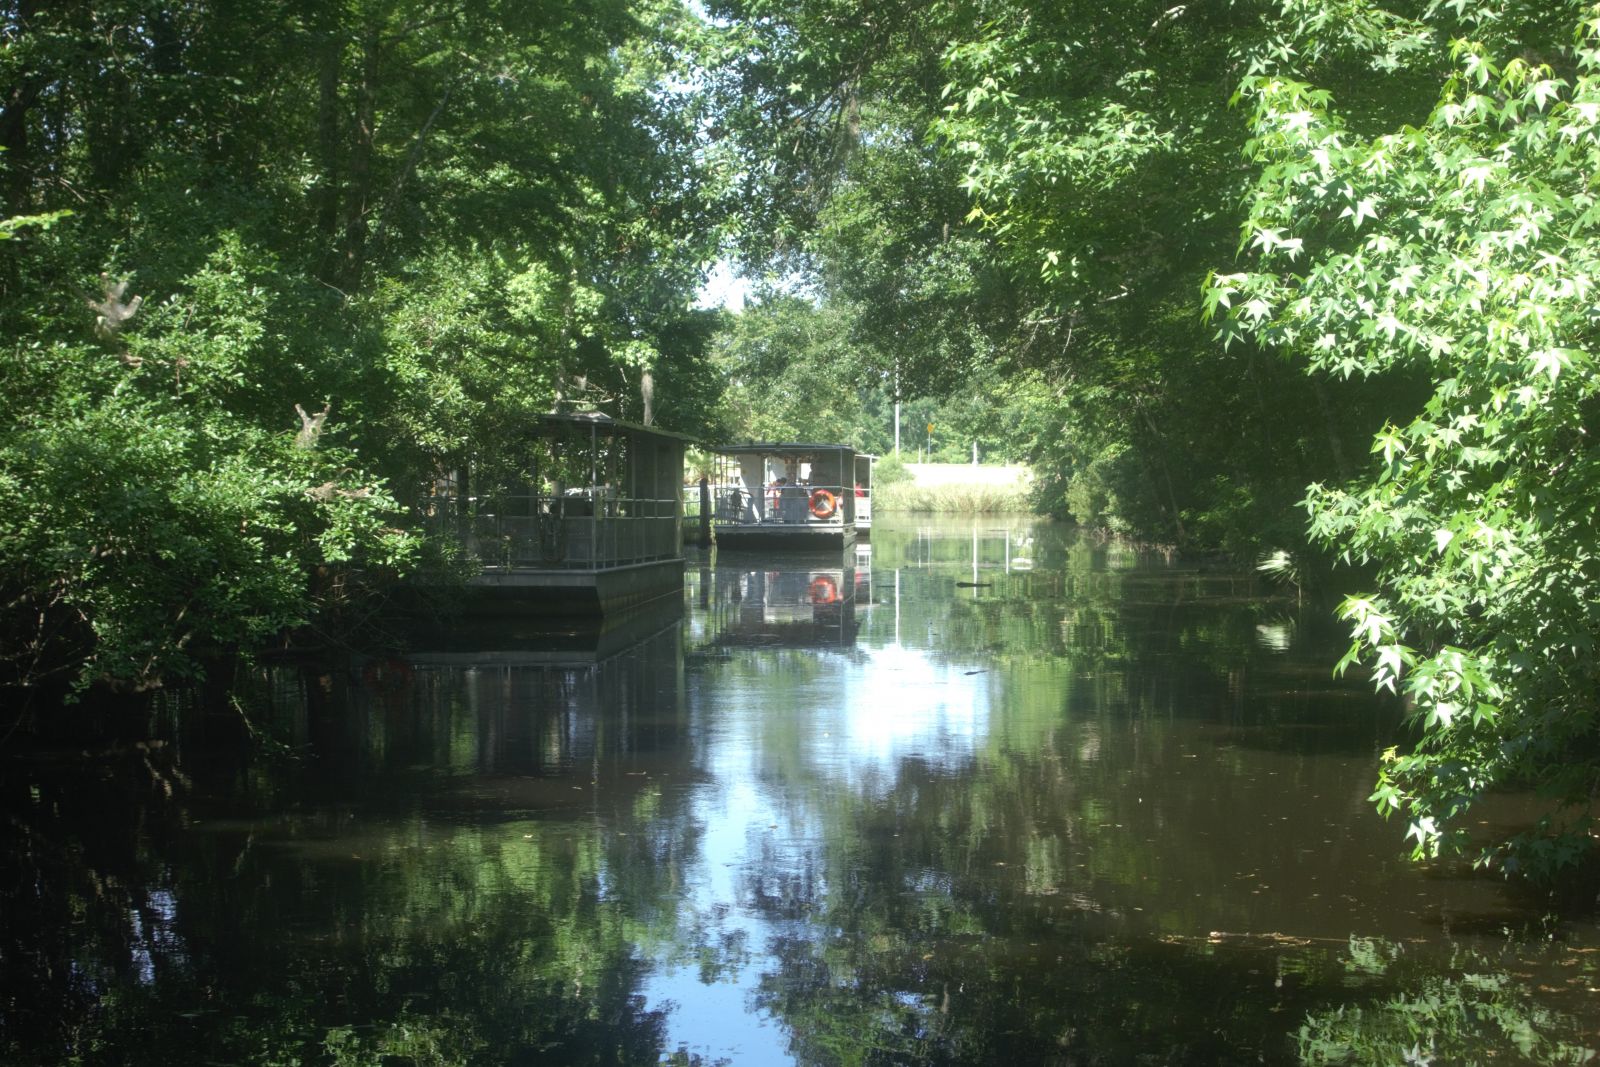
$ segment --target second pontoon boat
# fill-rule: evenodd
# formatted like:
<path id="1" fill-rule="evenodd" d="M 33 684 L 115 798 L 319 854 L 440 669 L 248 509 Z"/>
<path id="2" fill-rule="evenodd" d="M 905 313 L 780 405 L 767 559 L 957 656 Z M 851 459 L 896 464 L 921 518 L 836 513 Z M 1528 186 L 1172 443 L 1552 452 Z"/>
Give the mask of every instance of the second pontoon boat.
<path id="1" fill-rule="evenodd" d="M 815 549 L 850 546 L 856 539 L 855 451 L 839 444 L 765 443 L 714 448 L 713 525 L 718 544 L 728 548 L 775 547 Z"/>

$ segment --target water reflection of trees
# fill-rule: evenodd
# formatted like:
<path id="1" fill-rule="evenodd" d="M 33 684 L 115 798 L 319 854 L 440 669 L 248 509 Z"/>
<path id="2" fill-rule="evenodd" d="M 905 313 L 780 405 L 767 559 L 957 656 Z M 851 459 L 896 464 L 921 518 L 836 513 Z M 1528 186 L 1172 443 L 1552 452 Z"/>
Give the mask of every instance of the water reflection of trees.
<path id="1" fill-rule="evenodd" d="M 786 796 L 804 799 L 807 846 L 750 865 L 743 894 L 770 919 L 772 968 L 762 978 L 757 1002 L 786 1022 L 798 1060 L 809 1063 L 1130 1062 L 1141 1056 L 1171 1063 L 1279 1061 L 1290 1055 L 1301 1019 L 1350 995 L 1336 952 L 1352 922 L 1346 903 L 1318 897 L 1315 880 L 1347 862 L 1372 867 L 1382 845 L 1346 826 L 1352 812 L 1366 818 L 1364 778 L 1350 765 L 1375 759 L 1395 719 L 1354 684 L 1328 678 L 1323 655 L 1261 640 L 1262 607 L 1248 597 L 1249 581 L 1194 570 L 1126 568 L 1096 548 L 1063 550 L 1061 572 L 1007 572 L 997 551 L 928 536 L 909 546 L 875 530 L 872 605 L 862 632 L 865 655 L 890 644 L 920 655 L 929 673 L 982 675 L 983 728 L 957 764 L 933 739 L 886 770 L 889 784 L 864 789 L 840 777 L 839 768 L 803 759 L 828 717 L 780 704 L 761 738 L 759 764 Z M 1291 931 L 1279 942 L 1209 943 L 1207 922 L 1242 931 Z M 1371 917 L 1372 930 L 1409 929 L 1410 914 Z M 1054 551 L 1046 536 L 1034 548 L 1041 558 Z"/>
<path id="2" fill-rule="evenodd" d="M 678 629 L 615 661 L 576 667 L 501 660 L 456 667 L 438 656 L 388 664 L 385 678 L 364 670 L 320 670 L 294 680 L 270 679 L 254 715 L 260 729 L 270 729 L 277 699 L 279 740 L 294 758 L 246 773 L 195 749 L 186 763 L 201 787 L 169 801 L 70 773 L 6 777 L 2 839 L 8 875 L 0 889 L 1 1051 L 6 1062 L 497 1063 L 657 1063 L 666 1051 L 666 1008 L 646 1008 L 640 990 L 649 959 L 695 959 L 710 975 L 738 944 L 690 943 L 696 919 L 679 913 L 681 871 L 697 850 L 697 829 L 664 781 L 690 774 Z"/>
<path id="3" fill-rule="evenodd" d="M 1394 945 L 1416 933 L 1414 916 L 1384 900 L 1359 919 L 1318 878 L 1372 896 L 1381 834 L 1364 836 L 1366 773 L 1350 773 L 1386 740 L 1386 717 L 1325 676 L 1325 655 L 1260 640 L 1261 613 L 1224 575 L 1133 566 L 1101 549 L 1028 534 L 1029 569 L 1005 571 L 1024 535 L 990 542 L 969 538 L 899 542 L 882 526 L 856 610 L 860 637 L 840 644 L 724 641 L 742 616 L 704 612 L 623 654 L 565 663 L 545 649 L 440 651 L 408 660 L 273 674 L 251 718 L 285 756 L 268 768 L 176 744 L 195 791 L 165 802 L 73 776 L 0 777 L 7 879 L 0 886 L 0 1053 L 19 1062 L 526 1062 L 653 1062 L 673 1053 L 671 998 L 698 982 L 731 982 L 782 1025 L 800 1063 L 1231 1062 L 1337 1059 L 1337 1049 L 1386 1049 L 1424 1000 L 1530 1025 L 1556 1053 L 1572 1044 L 1564 1015 L 1521 989 L 1439 985 L 1437 959 L 1352 971 L 1351 924 Z M 1508 959 L 1472 973 L 1509 975 L 1526 961 Z M 1464 1048 L 1467 1037 L 1444 1033 L 1438 1049 Z M 761 613 L 756 632 L 786 621 Z"/>
<path id="4" fill-rule="evenodd" d="M 1374 943 L 1352 942 L 1350 952 L 1336 956 L 1292 948 L 1237 947 L 1204 954 L 1164 944 L 1066 942 L 1067 952 L 1020 951 L 994 939 L 949 937 L 905 940 L 879 935 L 834 938 L 821 945 L 807 938 L 784 938 L 774 947 L 783 967 L 763 984 L 759 1001 L 790 1022 L 798 1061 L 829 1064 L 1126 1063 L 1200 1064 L 1297 1061 L 1307 1065 L 1468 1063 L 1569 1064 L 1592 1062 L 1596 1052 L 1586 1044 L 1583 1005 L 1574 998 L 1569 1010 L 1540 1005 L 1528 991 L 1526 978 L 1506 972 L 1527 963 L 1466 954 L 1448 974 L 1399 966 L 1396 973 L 1362 971 L 1358 957 L 1372 953 Z M 1568 981 L 1592 985 L 1592 966 L 1569 956 Z M 1376 950 L 1395 957 L 1399 947 L 1379 941 Z"/>
<path id="5" fill-rule="evenodd" d="M 1004 573 L 999 546 L 980 562 L 981 590 L 956 588 L 954 578 L 970 568 L 969 541 L 956 536 L 948 570 L 940 567 L 948 543 L 919 533 L 920 543 L 887 529 L 874 532 L 874 604 L 863 637 L 869 659 L 898 632 L 912 662 L 952 693 L 965 681 L 984 713 L 966 746 L 958 751 L 931 735 L 906 749 L 916 754 L 879 774 L 888 780 L 869 796 L 839 788 L 839 767 L 806 758 L 820 747 L 813 734 L 836 726 L 828 702 L 807 693 L 847 691 L 864 680 L 837 664 L 833 676 L 797 675 L 789 691 L 771 686 L 759 741 L 761 766 L 821 812 L 824 840 L 848 840 L 863 804 L 884 793 L 906 808 L 884 838 L 885 855 L 912 847 L 916 827 L 934 825 L 944 843 L 939 851 L 908 858 L 908 868 L 950 871 L 995 864 L 1022 871 L 1039 891 L 1069 892 L 1090 883 L 1135 890 L 1152 881 L 1184 884 L 1187 903 L 1170 902 L 1174 918 L 1231 915 L 1243 925 L 1261 919 L 1262 905 L 1237 892 L 1240 875 L 1270 870 L 1290 884 L 1311 877 L 1341 845 L 1320 823 L 1349 780 L 1349 760 L 1375 760 L 1392 720 L 1350 684 L 1329 678 L 1316 652 L 1317 669 L 1255 641 L 1256 606 L 1233 589 L 1230 577 L 1170 570 L 1121 571 L 1109 565 L 1102 547 L 1065 552 L 1044 533 L 1033 534 L 1039 555 L 1063 554 L 1065 571 Z M 854 719 L 907 721 L 913 688 L 906 682 L 895 706 L 852 706 Z M 1230 849 L 1162 847 L 1224 834 L 1234 835 Z M 1295 835 L 1315 836 L 1316 856 L 1305 857 L 1293 847 Z M 738 675 L 759 657 L 719 669 Z M 898 583 L 882 568 L 905 563 Z M 915 810 L 923 797 L 933 797 L 926 818 Z"/>
<path id="6" fill-rule="evenodd" d="M 1519 1063 L 1547 1065 L 1593 1063 L 1597 1056 L 1592 1028 L 1583 1025 L 1596 978 L 1594 962 L 1586 955 L 1550 945 L 1533 959 L 1475 951 L 1461 951 L 1446 972 L 1418 967 L 1406 958 L 1403 947 L 1389 942 L 1352 938 L 1341 965 L 1348 975 L 1358 975 L 1378 988 L 1361 1003 L 1311 1011 L 1296 1036 L 1300 1062 L 1315 1066 L 1354 1063 Z M 1560 995 L 1560 1007 L 1534 1000 L 1528 979 L 1536 976 L 1545 992 Z"/>
<path id="7" fill-rule="evenodd" d="M 758 1003 L 787 1022 L 801 1063 L 1069 1062 L 1086 1054 L 1105 1062 L 1128 1062 L 1159 1049 L 1164 1062 L 1242 1062 L 1279 1055 L 1288 1007 L 1306 1011 L 1317 999 L 1299 987 L 1274 989 L 1252 972 L 1260 961 L 1220 962 L 1158 939 L 1161 916 L 1141 924 L 1119 882 L 1162 867 L 1154 845 L 1112 837 L 1108 827 L 1079 819 L 1084 803 L 1068 776 L 1030 767 L 985 786 L 905 765 L 894 796 L 877 805 L 842 804 L 828 814 L 810 863 L 764 863 L 752 867 L 746 898 L 766 912 L 778 932 L 767 947 L 775 963 L 761 981 Z M 1141 854 L 1125 870 L 1120 857 Z"/>
<path id="8" fill-rule="evenodd" d="M 1249 727 L 1285 725 L 1277 735 L 1253 733 L 1256 742 L 1373 752 L 1388 744 L 1396 716 L 1376 702 L 1363 681 L 1330 678 L 1324 644 L 1293 641 L 1296 629 L 1317 629 L 1290 604 L 1263 600 L 1250 575 L 1172 563 L 1047 526 L 979 523 L 972 538 L 963 530 L 888 526 L 876 532 L 872 550 L 874 607 L 861 634 L 865 643 L 901 643 L 926 649 L 931 656 L 1001 668 L 1046 667 L 1065 676 L 1066 711 L 1079 715 L 1207 720 Z M 1008 569 L 1007 546 L 1025 542 L 1038 561 L 1025 570 Z M 976 576 L 979 587 L 957 585 Z"/>
<path id="9" fill-rule="evenodd" d="M 338 858 L 327 840 L 305 850 L 283 842 L 218 834 L 177 870 L 158 863 L 141 878 L 112 882 L 102 869 L 77 868 L 79 886 L 49 884 L 67 910 L 100 917 L 89 931 L 58 914 L 53 929 L 73 931 L 56 944 L 27 945 L 7 907 L 8 944 L 31 952 L 32 959 L 8 959 L 8 981 L 66 975 L 61 981 L 10 996 L 6 1041 L 10 1062 L 170 1063 L 175 1062 L 317 1062 L 335 1034 L 344 1051 L 377 1050 L 396 1025 L 436 1034 L 445 1062 L 468 1062 L 473 1052 L 494 1049 L 487 1061 L 655 1062 L 663 1045 L 663 1014 L 638 1010 L 637 922 L 627 902 L 604 897 L 602 848 L 513 826 L 434 839 L 421 818 L 356 839 L 340 838 Z"/>

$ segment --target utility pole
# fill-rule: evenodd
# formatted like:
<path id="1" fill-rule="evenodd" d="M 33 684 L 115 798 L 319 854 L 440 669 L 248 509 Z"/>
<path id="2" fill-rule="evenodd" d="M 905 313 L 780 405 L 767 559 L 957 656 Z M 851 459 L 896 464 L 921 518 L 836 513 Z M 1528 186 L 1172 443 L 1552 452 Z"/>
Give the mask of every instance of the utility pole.
<path id="1" fill-rule="evenodd" d="M 894 374 L 894 454 L 898 457 L 900 450 L 900 424 L 901 406 L 899 382 L 899 364 L 896 358 Z"/>

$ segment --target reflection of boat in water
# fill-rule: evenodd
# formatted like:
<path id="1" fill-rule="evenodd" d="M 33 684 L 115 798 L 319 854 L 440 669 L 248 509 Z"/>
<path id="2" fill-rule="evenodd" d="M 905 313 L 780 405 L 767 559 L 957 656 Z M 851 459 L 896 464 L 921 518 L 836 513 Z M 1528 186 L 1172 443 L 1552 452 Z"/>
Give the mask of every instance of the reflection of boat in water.
<path id="1" fill-rule="evenodd" d="M 712 523 L 718 545 L 732 549 L 767 548 L 807 551 L 847 547 L 856 541 L 859 503 L 871 497 L 858 497 L 856 490 L 856 453 L 846 445 L 830 444 L 774 443 L 719 447 L 713 450 L 716 456 L 714 483 L 710 488 L 713 507 Z"/>
<path id="2" fill-rule="evenodd" d="M 405 658 L 414 665 L 560 665 L 579 667 L 600 663 L 632 649 L 681 622 L 683 609 L 681 599 L 661 599 L 630 611 L 617 612 L 601 617 L 501 619 L 470 618 L 451 620 L 450 624 L 423 631 L 415 635 L 412 644 L 417 650 Z"/>
<path id="3" fill-rule="evenodd" d="M 873 603 L 872 589 L 873 557 L 872 545 L 865 541 L 859 541 L 854 548 L 855 583 L 857 594 L 856 598 L 858 610 L 869 610 Z"/>
<path id="4" fill-rule="evenodd" d="M 382 753 L 383 762 L 453 776 L 467 773 L 461 799 L 475 805 L 478 797 L 494 795 L 497 803 L 535 807 L 570 805 L 570 781 L 548 782 L 579 771 L 593 778 L 595 760 L 653 761 L 659 753 L 680 753 L 685 727 L 681 680 L 683 657 L 682 602 L 673 600 L 631 612 L 608 615 L 602 627 L 561 631 L 550 626 L 477 624 L 434 634 L 426 647 L 392 660 L 369 661 L 361 672 L 358 705 L 380 713 L 359 716 L 360 729 L 379 736 L 359 743 L 361 750 Z M 612 782 L 612 787 L 633 793 L 644 779 Z"/>
<path id="5" fill-rule="evenodd" d="M 854 549 L 843 552 L 774 558 L 764 554 L 719 551 L 714 569 L 701 570 L 698 581 L 711 583 L 700 599 L 709 611 L 709 628 L 716 644 L 797 647 L 844 646 L 855 643 L 857 604 L 864 598 L 870 602 L 870 572 L 857 572 Z"/>

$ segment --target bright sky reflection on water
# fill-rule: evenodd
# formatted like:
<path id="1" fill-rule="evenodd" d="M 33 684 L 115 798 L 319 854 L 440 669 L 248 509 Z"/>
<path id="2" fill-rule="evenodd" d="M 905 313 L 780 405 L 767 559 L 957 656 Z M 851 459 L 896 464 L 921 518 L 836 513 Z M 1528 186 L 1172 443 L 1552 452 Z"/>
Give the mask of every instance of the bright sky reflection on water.
<path id="1" fill-rule="evenodd" d="M 910 760 L 927 769 L 954 772 L 969 765 L 987 729 L 991 696 L 982 670 L 891 641 L 877 646 L 858 639 L 856 647 L 815 649 L 805 656 L 803 683 L 784 667 L 790 656 L 762 647 L 737 649 L 717 673 L 703 759 L 709 779 L 692 791 L 691 818 L 702 830 L 700 858 L 686 890 L 695 915 L 716 917 L 722 934 L 737 933 L 753 951 L 751 961 L 708 984 L 696 967 L 659 967 L 646 981 L 643 992 L 651 1006 L 670 1005 L 668 1048 L 682 1047 L 713 1060 L 727 1056 L 734 1063 L 789 1063 L 786 1033 L 749 1003 L 768 963 L 760 947 L 804 920 L 773 920 L 751 901 L 750 883 L 777 872 L 794 877 L 815 864 L 827 826 L 805 798 L 843 790 L 870 804 L 895 794 L 900 771 Z M 797 684 L 808 700 L 773 699 L 771 688 Z M 779 582 L 741 580 L 740 595 L 779 588 Z M 762 626 L 772 628 L 775 611 L 770 604 L 758 615 Z M 788 744 L 775 748 L 772 734 L 780 734 Z M 814 572 L 801 565 L 807 583 Z"/>

